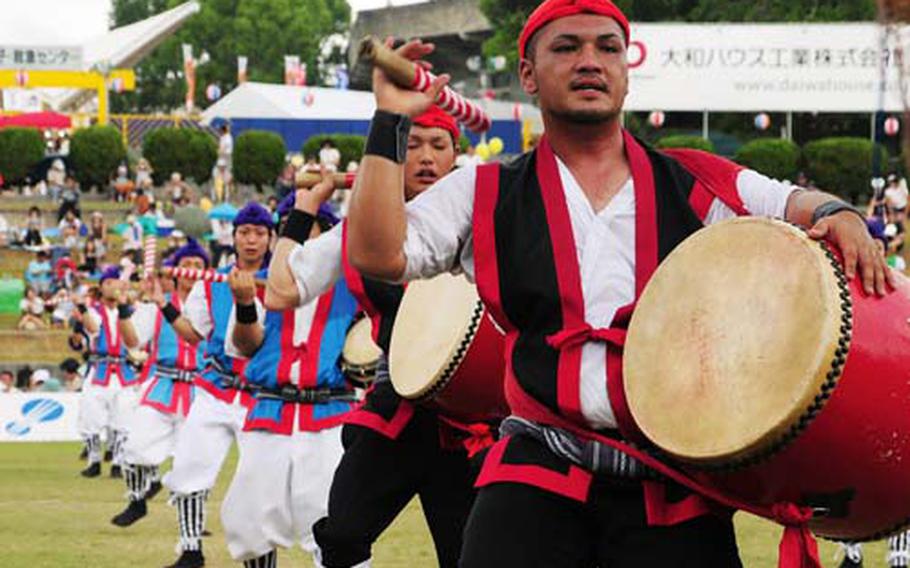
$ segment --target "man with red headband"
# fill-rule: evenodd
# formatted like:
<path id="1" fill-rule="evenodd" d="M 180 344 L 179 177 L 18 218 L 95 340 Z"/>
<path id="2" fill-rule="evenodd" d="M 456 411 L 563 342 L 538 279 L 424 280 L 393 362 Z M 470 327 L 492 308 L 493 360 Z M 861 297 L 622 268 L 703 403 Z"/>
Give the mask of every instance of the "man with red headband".
<path id="1" fill-rule="evenodd" d="M 453 568 L 457 565 L 464 527 L 474 496 L 473 479 L 465 446 L 470 436 L 444 421 L 435 412 L 403 400 L 393 390 L 384 358 L 362 407 L 347 416 L 342 436 L 346 451 L 335 473 L 329 497 L 328 514 L 313 526 L 323 566 L 333 568 L 368 565 L 373 543 L 415 495 L 419 496 L 436 547 L 438 563 L 442 568 Z M 342 259 L 346 230 L 342 225 L 313 240 L 306 240 L 320 203 L 333 193 L 330 182 L 297 192 L 295 207 L 278 243 L 270 268 L 265 305 L 270 309 L 288 309 L 316 299 L 344 275 L 352 292 L 372 319 L 374 338 L 384 353 L 388 353 L 392 327 L 404 291 L 403 287 L 363 278 Z M 454 166 L 455 148 L 460 132 L 453 119 L 433 105 L 415 119 L 402 140 L 406 155 L 403 174 L 385 189 L 404 186 L 404 191 L 393 191 L 402 201 L 411 200 L 447 174 Z"/>
<path id="2" fill-rule="evenodd" d="M 351 264 L 371 277 L 395 281 L 428 278 L 445 271 L 463 271 L 475 282 L 486 307 L 507 334 L 507 394 L 513 416 L 503 422 L 503 438 L 490 449 L 478 478 L 480 490 L 466 528 L 460 563 L 462 567 L 700 566 L 740 566 L 730 514 L 716 516 L 702 499 L 663 479 L 609 444 L 633 436 L 616 371 L 624 333 L 637 297 L 655 268 L 677 245 L 702 226 L 742 214 L 776 217 L 811 228 L 810 236 L 830 239 L 845 252 L 847 276 L 860 273 L 867 292 L 883 294 L 891 277 L 859 213 L 827 193 L 802 191 L 706 153 L 690 151 L 658 152 L 643 145 L 621 127 L 621 114 L 628 87 L 627 49 L 630 33 L 627 18 L 609 0 L 547 0 L 532 13 L 521 35 L 519 74 L 524 91 L 539 101 L 546 133 L 534 151 L 508 163 L 466 167 L 448 176 L 408 205 L 390 188 L 401 178 L 403 158 L 396 137 L 433 99 L 449 78 L 442 74 L 426 94 L 397 88 L 380 69 L 374 70 L 373 83 L 377 106 L 350 207 L 348 248 Z M 418 60 L 433 49 L 415 39 L 398 50 L 401 55 Z"/>

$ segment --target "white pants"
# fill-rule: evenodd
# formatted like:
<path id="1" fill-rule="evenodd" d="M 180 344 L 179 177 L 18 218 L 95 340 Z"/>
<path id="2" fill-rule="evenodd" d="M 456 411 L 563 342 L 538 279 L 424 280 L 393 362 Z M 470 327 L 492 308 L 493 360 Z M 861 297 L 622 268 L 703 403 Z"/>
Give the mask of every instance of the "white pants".
<path id="1" fill-rule="evenodd" d="M 115 376 L 111 378 L 111 383 L 107 386 L 96 385 L 86 386 L 82 393 L 79 417 L 79 425 L 80 433 L 84 436 L 100 435 L 103 429 L 109 427 L 114 430 L 126 432 L 129 427 L 131 416 L 139 401 L 139 391 L 138 386 L 121 386 Z"/>
<path id="2" fill-rule="evenodd" d="M 342 456 L 341 426 L 315 432 L 297 432 L 290 436 L 259 432 L 242 432 L 240 439 L 240 458 L 233 480 L 222 505 L 221 516 L 229 551 L 233 559 L 241 561 L 259 557 L 277 547 L 290 548 L 298 541 L 304 550 L 315 554 L 316 546 L 312 531 L 313 523 L 327 514 L 328 496 L 334 472 Z"/>
<path id="3" fill-rule="evenodd" d="M 201 388 L 197 388 L 189 413 L 177 437 L 172 468 L 163 478 L 162 483 L 173 493 L 187 495 L 193 493 L 212 489 L 231 445 L 241 431 L 246 413 L 246 408 L 241 405 L 239 394 L 234 404 L 228 404 L 216 398 Z"/>
<path id="4" fill-rule="evenodd" d="M 124 449 L 126 463 L 137 465 L 158 466 L 173 454 L 179 430 L 185 421 L 183 414 L 179 411 L 173 414 L 167 414 L 149 406 L 140 404 L 133 413 L 129 424 L 127 440 Z"/>

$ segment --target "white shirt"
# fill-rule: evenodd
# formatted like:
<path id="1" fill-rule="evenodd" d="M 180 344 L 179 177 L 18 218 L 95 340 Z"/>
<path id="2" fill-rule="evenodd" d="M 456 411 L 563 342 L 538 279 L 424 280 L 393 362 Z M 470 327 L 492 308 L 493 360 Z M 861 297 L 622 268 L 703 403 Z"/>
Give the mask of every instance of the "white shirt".
<path id="1" fill-rule="evenodd" d="M 109 348 L 117 344 L 119 337 L 119 333 L 118 318 L 119 316 L 117 307 L 108 307 L 104 304 L 99 304 L 100 309 L 105 310 L 109 327 L 110 335 L 108 338 Z M 85 316 L 91 319 L 99 331 L 88 334 L 93 339 L 99 336 L 103 326 L 102 320 L 97 311 L 93 309 L 86 310 Z"/>
<path id="2" fill-rule="evenodd" d="M 585 304 L 585 321 L 594 328 L 609 326 L 617 309 L 634 301 L 635 284 L 635 199 L 633 183 L 631 178 L 601 212 L 594 211 L 587 198 L 567 167 L 557 158 L 558 167 L 565 194 L 575 242 Z M 407 204 L 407 236 L 404 248 L 408 263 L 402 280 L 429 278 L 442 272 L 463 270 L 473 283 L 474 279 L 472 220 L 476 166 L 472 165 L 456 171 Z M 617 426 L 607 394 L 605 343 L 589 342 L 583 346 L 580 390 L 582 413 L 593 428 L 613 428 Z M 738 177 L 737 188 L 746 208 L 755 216 L 783 217 L 793 186 L 775 181 L 750 170 L 743 170 Z M 735 213 L 716 199 L 710 207 L 705 223 L 709 224 L 735 217 Z"/>
<path id="3" fill-rule="evenodd" d="M 142 348 L 151 340 L 155 333 L 158 313 L 158 307 L 154 303 L 146 302 L 135 304 L 135 309 L 130 318 L 136 333 L 138 340 L 138 347 Z"/>
<path id="4" fill-rule="evenodd" d="M 213 329 L 213 321 L 206 302 L 205 285 L 204 281 L 198 281 L 193 287 L 182 307 L 182 314 L 190 323 L 198 335 L 204 339 L 208 338 Z M 225 354 L 235 358 L 246 358 L 235 346 L 231 340 L 236 319 L 236 307 L 232 302 L 228 326 L 226 333 Z M 264 310 L 257 298 L 256 303 L 260 324 L 264 319 Z"/>
<path id="5" fill-rule="evenodd" d="M 902 183 L 895 187 L 888 187 L 885 191 L 885 197 L 888 204 L 891 208 L 900 210 L 908 206 L 908 187 Z"/>
<path id="6" fill-rule="evenodd" d="M 311 302 L 330 289 L 343 276 L 342 253 L 342 222 L 329 231 L 314 239 L 307 240 L 305 245 L 297 244 L 288 256 L 287 262 L 296 282 L 301 305 Z"/>

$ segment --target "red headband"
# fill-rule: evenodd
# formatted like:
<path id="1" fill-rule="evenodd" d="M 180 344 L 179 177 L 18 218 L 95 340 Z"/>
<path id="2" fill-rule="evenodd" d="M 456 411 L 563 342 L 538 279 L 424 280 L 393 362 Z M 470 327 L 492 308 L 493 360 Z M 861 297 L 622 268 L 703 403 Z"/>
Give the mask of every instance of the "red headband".
<path id="1" fill-rule="evenodd" d="M 584 13 L 601 15 L 613 18 L 618 22 L 624 33 L 627 44 L 630 36 L 630 26 L 628 20 L 621 10 L 609 0 L 546 0 L 536 8 L 527 20 L 519 39 L 519 54 L 521 58 L 525 58 L 525 51 L 527 43 L 534 34 L 549 22 L 569 16 Z"/>
<path id="2" fill-rule="evenodd" d="M 461 133 L 454 118 L 440 109 L 437 105 L 431 105 L 429 109 L 412 120 L 413 124 L 419 126 L 427 128 L 441 128 L 449 132 L 453 139 L 453 143 L 457 146 Z"/>

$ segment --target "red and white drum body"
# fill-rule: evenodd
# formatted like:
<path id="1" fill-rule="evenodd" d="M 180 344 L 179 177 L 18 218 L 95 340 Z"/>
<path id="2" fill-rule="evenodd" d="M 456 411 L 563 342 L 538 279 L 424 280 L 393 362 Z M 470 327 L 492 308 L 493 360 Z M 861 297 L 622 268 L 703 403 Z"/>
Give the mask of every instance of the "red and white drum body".
<path id="1" fill-rule="evenodd" d="M 391 379 L 396 391 L 403 397 L 431 405 L 445 415 L 464 422 L 492 420 L 506 416 L 508 411 L 503 388 L 504 366 L 504 336 L 493 323 L 479 299 L 475 287 L 462 276 L 443 274 L 431 280 L 409 283 L 397 313 L 390 346 L 389 362 Z"/>
<path id="2" fill-rule="evenodd" d="M 910 522 L 910 284 L 902 275 L 896 291 L 883 298 L 865 296 L 857 279 L 847 284 L 836 255 L 795 228 L 777 221 L 741 219 L 706 228 L 683 243 L 664 261 L 641 298 L 633 318 L 626 347 L 625 387 L 634 419 L 647 438 L 698 479 L 748 503 L 767 507 L 787 501 L 816 509 L 810 528 L 820 536 L 849 540 L 875 540 L 901 529 Z M 678 344 L 664 349 L 664 360 L 647 362 L 672 341 Z"/>

